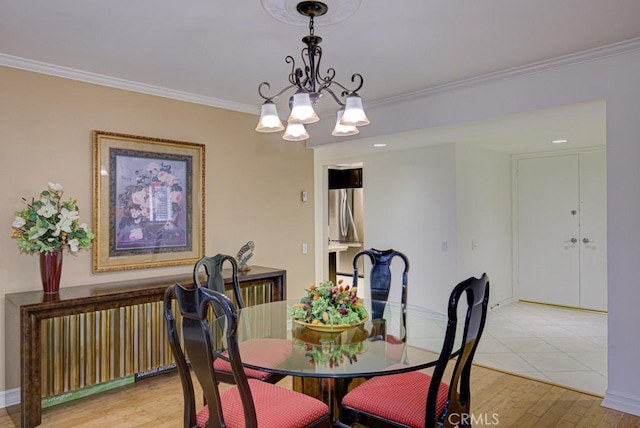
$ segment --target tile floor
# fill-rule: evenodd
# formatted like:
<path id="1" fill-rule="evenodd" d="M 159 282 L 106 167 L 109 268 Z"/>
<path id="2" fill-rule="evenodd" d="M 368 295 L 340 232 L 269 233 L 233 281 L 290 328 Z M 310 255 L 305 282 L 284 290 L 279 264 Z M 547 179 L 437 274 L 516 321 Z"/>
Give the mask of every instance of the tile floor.
<path id="1" fill-rule="evenodd" d="M 484 332 L 474 360 L 478 364 L 545 380 L 584 391 L 604 395 L 607 384 L 607 315 L 603 314 L 524 303 L 514 303 L 492 309 L 488 314 Z"/>

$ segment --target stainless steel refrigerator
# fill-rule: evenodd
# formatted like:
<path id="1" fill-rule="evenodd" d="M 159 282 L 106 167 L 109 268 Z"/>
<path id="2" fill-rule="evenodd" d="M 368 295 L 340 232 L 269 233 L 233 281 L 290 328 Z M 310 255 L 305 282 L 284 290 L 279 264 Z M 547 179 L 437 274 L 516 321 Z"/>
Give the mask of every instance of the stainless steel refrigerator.
<path id="1" fill-rule="evenodd" d="M 347 245 L 349 249 L 336 253 L 336 270 L 338 274 L 348 275 L 352 275 L 353 271 L 352 259 L 355 254 L 363 249 L 364 236 L 363 219 L 363 188 L 344 188 L 329 190 L 329 237 L 330 243 Z"/>

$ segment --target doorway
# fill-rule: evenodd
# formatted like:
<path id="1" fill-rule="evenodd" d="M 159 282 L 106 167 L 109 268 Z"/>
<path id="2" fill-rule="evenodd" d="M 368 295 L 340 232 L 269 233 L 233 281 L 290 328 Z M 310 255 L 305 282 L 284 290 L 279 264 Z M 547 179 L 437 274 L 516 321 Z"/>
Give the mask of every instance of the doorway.
<path id="1" fill-rule="evenodd" d="M 516 293 L 520 300 L 603 311 L 607 310 L 606 233 L 606 160 L 604 150 L 592 150 L 581 152 L 516 158 L 517 220 L 517 255 L 518 265 Z"/>

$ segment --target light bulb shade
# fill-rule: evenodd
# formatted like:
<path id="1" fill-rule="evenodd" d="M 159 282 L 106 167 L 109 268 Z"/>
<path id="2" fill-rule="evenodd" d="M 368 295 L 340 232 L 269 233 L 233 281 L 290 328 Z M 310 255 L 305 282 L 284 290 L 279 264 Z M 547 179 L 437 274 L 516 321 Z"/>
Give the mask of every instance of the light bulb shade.
<path id="1" fill-rule="evenodd" d="M 356 126 L 352 126 L 342 125 L 340 122 L 342 118 L 344 113 L 344 109 L 340 109 L 337 114 L 337 118 L 335 126 L 332 132 L 332 136 L 347 136 L 354 135 L 360 133 Z"/>
<path id="2" fill-rule="evenodd" d="M 282 138 L 288 141 L 300 141 L 308 139 L 309 135 L 306 130 L 303 124 L 295 124 L 289 123 L 284 134 Z"/>
<path id="3" fill-rule="evenodd" d="M 308 124 L 318 122 L 319 118 L 315 112 L 311 104 L 309 93 L 305 91 L 298 91 L 293 96 L 293 100 L 291 113 L 287 121 L 291 124 Z"/>
<path id="4" fill-rule="evenodd" d="M 262 104 L 261 111 L 261 115 L 257 126 L 255 130 L 259 132 L 275 132 L 282 131 L 284 127 L 278 116 L 276 106 L 272 101 L 268 100 Z"/>
<path id="5" fill-rule="evenodd" d="M 365 113 L 362 106 L 362 100 L 357 94 L 353 93 L 346 98 L 346 102 L 345 111 L 342 118 L 340 122 L 341 125 L 352 126 L 361 126 L 368 125 L 370 122 Z"/>

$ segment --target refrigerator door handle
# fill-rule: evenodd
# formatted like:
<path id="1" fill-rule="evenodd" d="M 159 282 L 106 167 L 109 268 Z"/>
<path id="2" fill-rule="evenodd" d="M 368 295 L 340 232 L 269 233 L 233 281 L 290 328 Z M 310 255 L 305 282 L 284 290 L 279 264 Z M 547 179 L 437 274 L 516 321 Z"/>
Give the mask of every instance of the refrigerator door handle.
<path id="1" fill-rule="evenodd" d="M 340 198 L 339 213 L 339 217 L 340 233 L 341 237 L 345 237 L 348 232 L 348 224 L 347 201 L 347 193 L 346 189 L 340 189 Z"/>

